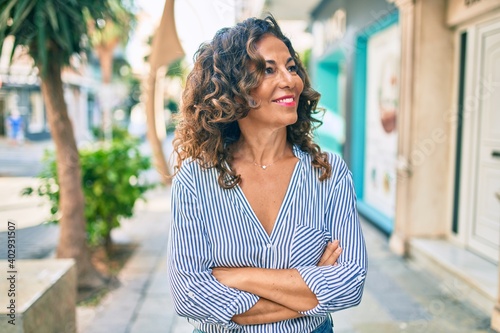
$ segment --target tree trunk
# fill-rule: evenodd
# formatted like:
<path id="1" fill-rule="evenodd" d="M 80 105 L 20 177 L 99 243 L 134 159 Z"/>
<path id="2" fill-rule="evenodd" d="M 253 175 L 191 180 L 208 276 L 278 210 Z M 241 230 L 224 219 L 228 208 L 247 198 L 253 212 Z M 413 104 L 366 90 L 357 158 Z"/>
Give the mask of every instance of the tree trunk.
<path id="1" fill-rule="evenodd" d="M 102 82 L 106 84 L 111 83 L 113 66 L 113 58 L 114 50 L 118 44 L 118 40 L 114 40 L 107 43 L 103 43 L 95 47 L 98 56 L 101 69 L 102 77 Z"/>
<path id="2" fill-rule="evenodd" d="M 90 259 L 90 253 L 87 246 L 86 223 L 84 215 L 84 200 L 79 156 L 74 135 L 71 121 L 68 115 L 67 108 L 64 98 L 60 64 L 62 63 L 55 54 L 51 51 L 46 70 L 46 75 L 42 76 L 41 88 L 45 103 L 52 137 L 56 148 L 56 158 L 60 197 L 60 210 L 62 214 L 60 222 L 60 237 L 57 249 L 57 258 L 74 258 L 77 266 L 79 288 L 97 288 L 104 285 L 104 279 L 94 268 Z"/>
<path id="3" fill-rule="evenodd" d="M 112 255 L 113 244 L 111 236 L 111 231 L 109 231 L 105 236 L 105 243 L 104 241 L 105 251 L 107 256 L 109 259 Z"/>
<path id="4" fill-rule="evenodd" d="M 167 185 L 171 183 L 170 174 L 164 153 L 162 143 L 157 132 L 157 126 L 155 102 L 156 86 L 156 70 L 151 65 L 150 73 L 148 77 L 146 92 L 147 96 L 146 106 L 147 126 L 147 137 L 152 149 L 153 161 L 155 168 L 160 175 L 162 183 Z M 166 133 L 166 127 L 162 126 L 165 131 Z"/>
<path id="5" fill-rule="evenodd" d="M 111 111 L 112 95 L 113 91 L 111 85 L 113 69 L 113 58 L 114 50 L 118 44 L 119 40 L 115 39 L 107 42 L 108 43 L 103 43 L 95 47 L 99 60 L 101 69 L 103 86 L 101 88 L 99 96 L 100 98 L 100 105 L 102 109 L 102 128 L 105 140 L 110 142 L 112 139 L 112 109 Z"/>
<path id="6" fill-rule="evenodd" d="M 151 146 L 154 160 L 155 167 L 162 177 L 163 184 L 168 184 L 171 182 L 169 169 L 163 152 L 162 145 L 157 132 L 157 122 L 155 114 L 155 100 L 157 73 L 162 66 L 167 66 L 176 59 L 181 58 L 184 54 L 183 50 L 177 35 L 174 17 L 174 0 L 166 0 L 160 24 L 153 37 L 151 52 L 149 59 L 150 71 L 146 85 L 146 94 L 147 100 L 146 104 L 147 126 L 147 136 Z M 164 135 L 166 132 L 166 126 L 162 123 L 161 127 Z"/>

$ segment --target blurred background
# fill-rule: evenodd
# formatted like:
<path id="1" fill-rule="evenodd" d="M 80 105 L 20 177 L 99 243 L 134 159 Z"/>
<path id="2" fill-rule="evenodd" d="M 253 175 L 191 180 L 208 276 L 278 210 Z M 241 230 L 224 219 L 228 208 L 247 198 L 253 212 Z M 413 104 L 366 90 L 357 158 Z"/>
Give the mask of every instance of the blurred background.
<path id="1" fill-rule="evenodd" d="M 337 332 L 500 332 L 500 0 L 165 0 L 121 0 L 83 1 L 71 11 L 61 1 L 6 0 L 1 3 L 0 34 L 0 260 L 11 259 L 7 250 L 8 220 L 17 222 L 17 259 L 33 260 L 84 259 L 70 255 L 66 230 L 86 231 L 93 265 L 105 265 L 100 271 L 116 283 L 91 284 L 97 292 L 82 293 L 82 271 L 66 267 L 53 268 L 62 278 L 71 272 L 68 283 L 81 288 L 68 301 L 67 314 L 48 301 L 34 317 L 51 312 L 66 326 L 25 332 L 192 332 L 192 326 L 174 314 L 166 286 L 165 249 L 168 233 L 172 139 L 183 86 L 199 44 L 212 38 L 217 30 L 251 17 L 273 14 L 306 66 L 314 88 L 321 93 L 322 124 L 315 132 L 315 139 L 322 149 L 340 154 L 351 168 L 370 255 L 370 270 L 363 302 L 358 308 L 334 314 Z M 86 228 L 64 219 L 72 212 L 57 201 L 69 180 L 56 177 L 76 153 L 80 158 L 83 192 L 65 192 L 85 209 Z M 9 313 L 0 311 L 0 331 L 15 332 L 7 323 Z M 128 246 L 123 259 L 116 259 L 119 245 Z M 38 288 L 48 292 L 57 282 L 53 279 Z M 100 245 L 106 248 L 103 260 L 94 259 Z M 36 299 L 26 295 L 20 301 L 35 307 Z M 99 202 L 117 214 L 100 213 Z M 119 193 L 135 193 L 120 200 Z M 102 175 L 90 172 L 102 168 Z M 115 151 L 128 151 L 123 157 Z M 33 267 L 35 278 L 42 279 Z"/>

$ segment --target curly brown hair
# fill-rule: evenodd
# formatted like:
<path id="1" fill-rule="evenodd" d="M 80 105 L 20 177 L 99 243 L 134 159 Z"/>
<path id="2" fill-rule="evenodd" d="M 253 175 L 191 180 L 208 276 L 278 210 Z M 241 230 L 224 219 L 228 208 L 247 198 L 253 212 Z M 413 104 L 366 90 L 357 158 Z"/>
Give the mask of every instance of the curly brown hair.
<path id="1" fill-rule="evenodd" d="M 312 141 L 312 130 L 322 122 L 313 117 L 319 112 L 315 110 L 321 94 L 312 89 L 308 75 L 289 39 L 284 35 L 273 17 L 269 16 L 264 19 L 250 18 L 231 28 L 224 28 L 218 31 L 212 41 L 202 44 L 195 55 L 194 67 L 188 76 L 183 96 L 173 143 L 177 156 L 176 173 L 180 168 L 183 161 L 190 158 L 205 168 L 216 168 L 219 173 L 218 183 L 224 188 L 232 188 L 240 182 L 240 177 L 230 167 L 232 159 L 231 144 L 239 139 L 240 131 L 237 121 L 247 116 L 250 110 L 258 106 L 249 93 L 262 82 L 266 65 L 265 60 L 257 53 L 256 44 L 264 35 L 272 34 L 285 43 L 297 66 L 297 73 L 304 83 L 304 88 L 299 98 L 297 122 L 287 127 L 287 140 L 312 156 L 312 165 L 322 171 L 319 179 L 323 181 L 331 176 L 331 167 L 326 153 L 322 152 L 319 146 Z"/>

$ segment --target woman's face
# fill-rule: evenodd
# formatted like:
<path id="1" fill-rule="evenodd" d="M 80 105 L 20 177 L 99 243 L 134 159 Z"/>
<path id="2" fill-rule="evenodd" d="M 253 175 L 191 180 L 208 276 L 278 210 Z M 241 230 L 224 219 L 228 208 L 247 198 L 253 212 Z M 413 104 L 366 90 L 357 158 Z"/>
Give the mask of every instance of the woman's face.
<path id="1" fill-rule="evenodd" d="M 256 43 L 257 52 L 263 57 L 266 63 L 266 67 L 263 79 L 259 86 L 251 91 L 251 95 L 260 106 L 255 109 L 251 109 L 247 116 L 241 121 L 260 127 L 258 128 L 266 127 L 273 129 L 284 127 L 293 124 L 297 121 L 297 110 L 299 97 L 303 90 L 304 86 L 303 82 L 297 73 L 297 67 L 293 58 L 285 44 L 280 39 L 270 34 L 265 36 Z"/>

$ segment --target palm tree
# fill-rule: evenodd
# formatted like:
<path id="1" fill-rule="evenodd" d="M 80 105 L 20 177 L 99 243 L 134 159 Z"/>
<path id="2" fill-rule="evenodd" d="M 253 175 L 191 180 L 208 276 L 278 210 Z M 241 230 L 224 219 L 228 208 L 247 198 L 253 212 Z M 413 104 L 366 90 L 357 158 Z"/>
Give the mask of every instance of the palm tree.
<path id="1" fill-rule="evenodd" d="M 57 258 L 74 258 L 77 265 L 79 288 L 93 288 L 102 286 L 104 279 L 92 266 L 87 245 L 84 212 L 84 203 L 79 156 L 71 122 L 68 116 L 67 107 L 64 99 L 61 72 L 62 68 L 70 64 L 71 57 L 82 52 L 85 47 L 85 40 L 81 37 L 86 36 L 88 28 L 85 17 L 92 17 L 94 27 L 98 28 L 97 20 L 107 17 L 113 17 L 112 9 L 108 1 L 80 0 L 0 0 L 0 46 L 9 34 L 15 37 L 13 51 L 19 46 L 24 46 L 38 68 L 41 80 L 41 88 L 47 111 L 47 115 L 52 136 L 56 149 L 57 172 L 60 189 L 60 210 L 62 214 L 60 221 L 60 237 L 57 249 Z"/>
<path id="2" fill-rule="evenodd" d="M 111 95 L 112 91 L 110 84 L 112 79 L 114 51 L 120 43 L 126 43 L 129 37 L 129 33 L 135 23 L 135 16 L 130 10 L 131 5 L 125 6 L 121 0 L 107 0 L 113 11 L 113 17 L 106 17 L 98 21 L 98 28 L 95 27 L 94 21 L 90 16 L 88 20 L 89 24 L 88 28 L 91 46 L 95 50 L 100 63 L 102 76 L 101 98 L 104 99 L 101 106 L 103 109 L 103 131 L 107 139 L 110 139 L 112 123 L 110 99 L 112 99 Z"/>

